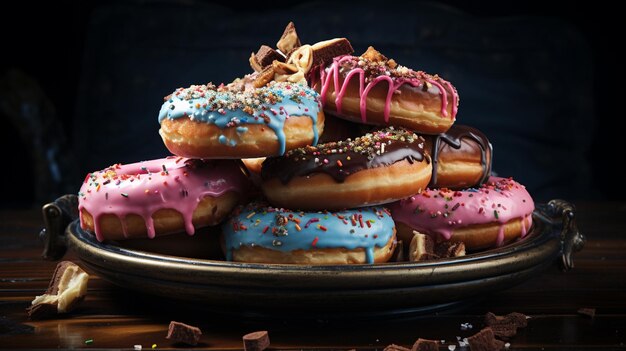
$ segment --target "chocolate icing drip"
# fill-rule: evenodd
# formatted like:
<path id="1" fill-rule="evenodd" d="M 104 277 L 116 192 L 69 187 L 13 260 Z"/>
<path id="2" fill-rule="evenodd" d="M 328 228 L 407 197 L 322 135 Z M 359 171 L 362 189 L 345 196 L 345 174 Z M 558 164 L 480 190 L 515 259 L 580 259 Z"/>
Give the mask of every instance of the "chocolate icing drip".
<path id="1" fill-rule="evenodd" d="M 341 183 L 350 175 L 363 170 L 387 166 L 402 160 L 407 160 L 412 163 L 416 161 L 420 162 L 424 160 L 424 138 L 402 129 L 396 130 L 390 128 L 367 134 L 354 140 L 349 139 L 345 141 L 320 144 L 316 147 L 307 147 L 295 150 L 282 157 L 268 158 L 263 164 L 261 176 L 264 180 L 276 177 L 285 185 L 294 177 L 306 176 L 315 173 L 324 173 L 329 175 L 337 182 Z"/>
<path id="2" fill-rule="evenodd" d="M 439 154 L 444 147 L 448 145 L 456 149 L 460 149 L 462 145 L 462 139 L 467 138 L 474 140 L 481 150 L 481 162 L 483 169 L 483 174 L 478 183 L 472 186 L 477 186 L 482 184 L 487 181 L 491 173 L 493 148 L 491 144 L 486 136 L 482 132 L 475 128 L 463 125 L 454 125 L 446 132 L 433 137 L 432 155 L 433 171 L 429 187 L 432 188 L 437 188 L 437 175 Z"/>

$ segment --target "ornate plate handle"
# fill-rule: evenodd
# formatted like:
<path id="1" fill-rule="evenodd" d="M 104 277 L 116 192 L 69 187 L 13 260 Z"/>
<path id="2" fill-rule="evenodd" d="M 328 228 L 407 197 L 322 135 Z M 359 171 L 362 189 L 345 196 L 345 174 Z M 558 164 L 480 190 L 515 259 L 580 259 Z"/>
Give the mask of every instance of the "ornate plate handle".
<path id="1" fill-rule="evenodd" d="M 65 230 L 68 225 L 78 217 L 78 196 L 71 194 L 60 196 L 54 201 L 43 206 L 42 211 L 45 226 L 41 231 L 39 235 L 40 239 L 44 242 L 44 249 L 42 255 L 43 258 L 49 260 L 57 260 L 64 256 L 67 250 Z"/>
<path id="2" fill-rule="evenodd" d="M 567 271 L 573 268 L 574 264 L 572 256 L 573 253 L 582 250 L 586 241 L 585 237 L 578 229 L 575 218 L 575 207 L 573 204 L 561 199 L 555 199 L 548 202 L 548 212 L 551 217 L 560 217 L 562 225 L 560 234 L 561 244 L 561 255 L 560 266 L 563 271 Z"/>

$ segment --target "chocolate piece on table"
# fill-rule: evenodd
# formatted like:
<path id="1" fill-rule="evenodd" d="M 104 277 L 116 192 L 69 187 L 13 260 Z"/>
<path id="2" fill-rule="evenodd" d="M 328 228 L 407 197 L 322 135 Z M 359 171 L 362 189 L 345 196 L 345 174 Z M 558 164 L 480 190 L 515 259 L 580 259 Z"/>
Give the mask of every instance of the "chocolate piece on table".
<path id="1" fill-rule="evenodd" d="M 244 351 L 262 351 L 269 347 L 270 343 L 269 336 L 267 331 L 257 331 L 244 335 L 243 337 Z"/>
<path id="2" fill-rule="evenodd" d="M 261 68 L 265 68 L 266 66 L 271 65 L 273 61 L 285 62 L 285 56 L 281 55 L 279 52 L 268 46 L 262 45 L 255 55 L 255 58 Z"/>
<path id="3" fill-rule="evenodd" d="M 466 252 L 465 248 L 465 244 L 462 242 L 456 242 L 444 241 L 436 245 L 434 250 L 435 254 L 443 258 L 447 258 L 465 256 Z"/>
<path id="4" fill-rule="evenodd" d="M 515 336 L 517 332 L 517 328 L 515 324 L 510 323 L 508 324 L 498 324 L 490 326 L 490 328 L 492 328 L 495 338 L 496 337 L 503 340 L 507 340 Z"/>
<path id="5" fill-rule="evenodd" d="M 89 275 L 77 265 L 69 261 L 63 261 L 57 264 L 48 288 L 44 294 L 35 298 L 31 303 L 31 306 L 27 309 L 29 318 L 34 319 L 40 319 L 52 317 L 60 314 L 69 312 L 75 308 L 79 302 L 83 300 L 86 294 Z"/>
<path id="6" fill-rule="evenodd" d="M 596 309 L 594 308 L 579 308 L 577 312 L 578 314 L 583 315 L 588 317 L 593 318 L 595 317 Z"/>
<path id="7" fill-rule="evenodd" d="M 414 344 L 411 350 L 414 351 L 438 351 L 439 349 L 438 342 L 435 340 L 431 340 L 419 338 Z"/>
<path id="8" fill-rule="evenodd" d="M 276 45 L 279 50 L 283 53 L 286 54 L 296 48 L 301 46 L 301 43 L 296 31 L 295 26 L 293 22 L 289 22 L 284 31 L 280 39 Z"/>
<path id="9" fill-rule="evenodd" d="M 414 235 L 411 241 L 409 248 L 409 261 L 413 262 L 434 259 L 439 258 L 439 256 L 434 253 L 434 240 L 430 236 L 414 231 L 413 232 Z"/>
<path id="10" fill-rule="evenodd" d="M 485 315 L 485 322 L 487 326 L 492 326 L 500 324 L 513 324 L 518 328 L 522 328 L 527 326 L 527 316 L 521 313 L 515 312 L 510 313 L 505 316 L 498 316 L 490 312 Z"/>
<path id="11" fill-rule="evenodd" d="M 500 341 L 495 339 L 494 331 L 489 327 L 483 329 L 479 332 L 467 338 L 471 351 L 497 351 L 501 350 L 504 344 Z"/>
<path id="12" fill-rule="evenodd" d="M 383 349 L 383 351 L 411 351 L 411 349 L 398 345 L 394 344 L 390 344 Z"/>
<path id="13" fill-rule="evenodd" d="M 345 38 L 336 38 L 316 43 L 317 44 L 312 45 L 313 55 L 313 60 L 312 67 L 315 67 L 321 65 L 325 66 L 331 63 L 334 57 L 350 54 L 352 54 L 354 51 L 349 41 Z"/>
<path id="14" fill-rule="evenodd" d="M 192 326 L 179 322 L 171 321 L 168 328 L 168 333 L 166 338 L 174 341 L 183 343 L 194 346 L 198 343 L 202 334 L 201 330 L 197 327 Z"/>

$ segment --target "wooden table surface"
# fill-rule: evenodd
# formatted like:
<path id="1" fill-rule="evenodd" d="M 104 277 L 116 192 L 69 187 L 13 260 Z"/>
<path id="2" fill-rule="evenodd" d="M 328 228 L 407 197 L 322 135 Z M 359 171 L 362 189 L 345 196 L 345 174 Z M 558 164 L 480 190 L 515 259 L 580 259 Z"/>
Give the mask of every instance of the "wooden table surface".
<path id="1" fill-rule="evenodd" d="M 29 321 L 25 312 L 34 296 L 44 293 L 56 263 L 40 259 L 42 245 L 36 236 L 43 225 L 39 211 L 0 211 L 0 348 L 17 349 L 46 349 L 69 348 L 100 349 L 133 349 L 135 345 L 142 345 L 144 349 L 177 349 L 181 347 L 165 339 L 170 319 L 181 321 L 201 327 L 203 333 L 201 343 L 194 349 L 242 349 L 242 335 L 257 330 L 268 330 L 273 349 L 352 349 L 381 349 L 392 343 L 410 347 L 418 337 L 446 341 L 439 349 L 448 350 L 450 345 L 457 345 L 457 337 L 468 337 L 481 329 L 485 312 L 504 314 L 515 311 L 530 315 L 529 325 L 509 341 L 511 350 L 598 350 L 626 349 L 626 203 L 577 203 L 578 226 L 588 239 L 584 250 L 574 255 L 575 269 L 564 274 L 555 265 L 536 277 L 518 286 L 485 296 L 459 310 L 444 312 L 397 321 L 389 320 L 371 321 L 319 321 L 310 323 L 232 319 L 212 314 L 208 311 L 178 306 L 171 301 L 141 296 L 113 285 L 92 274 L 87 297 L 77 310 L 64 318 L 41 321 Z M 583 307 L 597 308 L 593 319 L 579 314 L 577 310 Z M 462 323 L 472 323 L 472 330 L 461 330 Z M 71 252 L 64 257 L 81 264 Z M 469 350 L 458 346 L 455 350 Z"/>

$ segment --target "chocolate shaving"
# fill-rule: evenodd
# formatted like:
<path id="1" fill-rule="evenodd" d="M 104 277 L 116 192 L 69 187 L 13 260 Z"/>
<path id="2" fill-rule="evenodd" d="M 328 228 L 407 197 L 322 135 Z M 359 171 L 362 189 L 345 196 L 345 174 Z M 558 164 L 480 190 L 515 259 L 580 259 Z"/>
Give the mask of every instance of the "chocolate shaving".
<path id="1" fill-rule="evenodd" d="M 390 344 L 383 349 L 383 351 L 411 351 L 411 349 L 398 345 L 394 344 Z"/>
<path id="2" fill-rule="evenodd" d="M 193 346 L 197 345 L 199 341 L 202 334 L 201 330 L 197 327 L 192 326 L 179 322 L 171 321 L 168 328 L 168 333 L 166 338 L 171 340 Z"/>
<path id="3" fill-rule="evenodd" d="M 469 337 L 468 338 L 468 343 L 471 351 L 497 351 L 501 350 L 504 345 L 501 341 L 495 339 L 494 331 L 489 327 L 483 329 L 479 332 Z"/>
<path id="4" fill-rule="evenodd" d="M 439 351 L 438 342 L 436 342 L 438 341 L 419 338 L 414 344 L 411 350 L 414 351 Z"/>
<path id="5" fill-rule="evenodd" d="M 255 61 L 259 64 L 261 68 L 265 68 L 266 66 L 271 65 L 273 61 L 285 62 L 285 56 L 281 55 L 279 52 L 268 46 L 262 45 L 255 55 Z"/>
<path id="6" fill-rule="evenodd" d="M 269 336 L 267 331 L 255 331 L 257 332 L 250 333 L 243 336 L 243 343 L 245 351 L 262 351 L 268 348 L 270 344 Z"/>
<path id="7" fill-rule="evenodd" d="M 329 40 L 320 42 L 312 45 L 313 53 L 313 60 L 312 67 L 316 67 L 321 65 L 325 66 L 331 63 L 334 58 L 340 56 L 345 55 L 352 54 L 354 51 L 349 41 L 345 38 L 337 38 Z"/>
<path id="8" fill-rule="evenodd" d="M 286 54 L 296 48 L 300 47 L 301 43 L 296 31 L 295 26 L 293 22 L 289 22 L 284 31 L 280 39 L 276 45 L 281 52 Z"/>
<path id="9" fill-rule="evenodd" d="M 579 308 L 577 312 L 578 314 L 592 318 L 596 317 L 595 316 L 596 310 L 595 308 Z"/>

